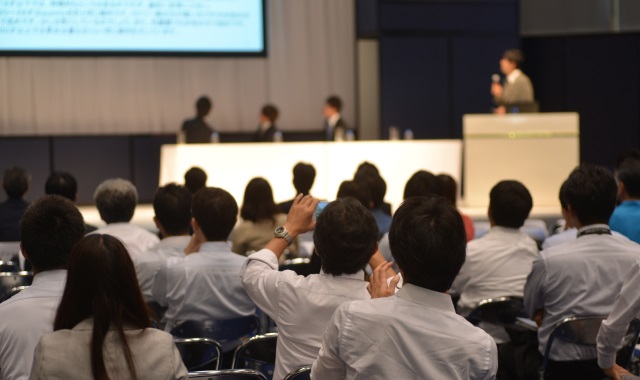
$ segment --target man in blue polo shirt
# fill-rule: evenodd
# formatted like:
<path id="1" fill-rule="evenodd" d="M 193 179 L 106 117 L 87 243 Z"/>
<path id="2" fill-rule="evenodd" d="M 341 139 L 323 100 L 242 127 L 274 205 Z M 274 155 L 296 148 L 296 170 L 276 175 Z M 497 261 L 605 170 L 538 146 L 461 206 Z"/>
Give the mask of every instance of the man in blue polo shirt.
<path id="1" fill-rule="evenodd" d="M 618 186 L 618 198 L 621 202 L 614 211 L 610 219 L 609 224 L 611 229 L 620 233 L 639 244 L 640 242 L 640 160 L 635 158 L 630 157 L 621 162 L 617 172 Z"/>

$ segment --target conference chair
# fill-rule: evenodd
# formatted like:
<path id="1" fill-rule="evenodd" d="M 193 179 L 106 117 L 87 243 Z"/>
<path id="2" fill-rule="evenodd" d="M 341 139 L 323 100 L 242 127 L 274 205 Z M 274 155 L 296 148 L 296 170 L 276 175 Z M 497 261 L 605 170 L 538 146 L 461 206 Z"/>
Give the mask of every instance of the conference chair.
<path id="1" fill-rule="evenodd" d="M 284 380 L 310 380 L 311 366 L 304 366 L 290 372 L 287 376 L 285 376 Z"/>
<path id="2" fill-rule="evenodd" d="M 294 271 L 297 275 L 307 276 L 311 273 L 310 266 L 311 258 L 295 258 L 293 259 L 289 259 L 284 261 L 282 265 L 279 266 L 279 270 L 282 271 L 286 270 L 290 270 Z"/>
<path id="3" fill-rule="evenodd" d="M 628 370 L 630 369 L 634 352 L 638 338 L 640 334 L 640 320 L 636 318 L 631 321 L 626 334 L 623 339 L 623 345 L 616 355 L 616 363 L 620 366 Z"/>
<path id="4" fill-rule="evenodd" d="M 19 286 L 13 288 L 8 292 L 0 299 L 0 303 L 1 303 L 8 300 L 23 290 L 29 287 L 30 286 Z"/>
<path id="5" fill-rule="evenodd" d="M 578 345 L 591 346 L 595 347 L 597 335 L 603 320 L 606 319 L 606 316 L 597 316 L 593 317 L 568 317 L 557 323 L 554 328 L 548 339 L 543 358 L 543 363 L 539 373 L 539 379 L 543 380 L 545 372 L 547 368 L 549 360 L 549 356 L 554 341 L 557 339 L 570 343 Z"/>
<path id="6" fill-rule="evenodd" d="M 259 318 L 254 315 L 244 317 L 225 320 L 208 320 L 204 321 L 186 320 L 179 324 L 171 330 L 171 334 L 175 337 L 180 338 L 208 338 L 217 341 L 221 346 L 224 353 L 231 351 L 240 345 L 243 340 L 258 333 L 260 326 Z"/>
<path id="7" fill-rule="evenodd" d="M 189 379 L 210 380 L 268 380 L 265 376 L 259 372 L 251 370 L 239 369 L 231 369 L 229 370 L 201 371 L 193 372 L 189 372 Z"/>
<path id="8" fill-rule="evenodd" d="M 0 261 L 0 272 L 19 272 L 19 268 L 17 263 L 13 261 Z"/>
<path id="9" fill-rule="evenodd" d="M 31 272 L 21 271 L 23 272 L 6 272 L 0 273 L 0 299 L 4 298 L 7 294 L 11 292 L 13 288 L 27 286 L 31 285 L 33 278 L 33 273 Z"/>
<path id="10" fill-rule="evenodd" d="M 188 339 L 174 339 L 174 343 L 179 351 L 184 364 L 188 371 L 219 370 L 220 360 L 222 356 L 222 349 L 219 343 L 211 339 L 205 338 L 192 338 Z"/>
<path id="11" fill-rule="evenodd" d="M 481 322 L 483 322 L 505 326 L 508 325 L 514 325 L 518 317 L 527 317 L 526 313 L 524 309 L 523 299 L 519 297 L 504 296 L 491 299 L 487 299 L 480 301 L 476 307 L 466 318 L 473 324 L 476 325 Z"/>
<path id="12" fill-rule="evenodd" d="M 232 363 L 232 369 L 241 368 L 257 370 L 265 375 L 269 380 L 272 379 L 275 363 L 278 333 L 269 333 L 267 334 L 254 336 L 247 341 L 241 344 L 235 351 Z"/>

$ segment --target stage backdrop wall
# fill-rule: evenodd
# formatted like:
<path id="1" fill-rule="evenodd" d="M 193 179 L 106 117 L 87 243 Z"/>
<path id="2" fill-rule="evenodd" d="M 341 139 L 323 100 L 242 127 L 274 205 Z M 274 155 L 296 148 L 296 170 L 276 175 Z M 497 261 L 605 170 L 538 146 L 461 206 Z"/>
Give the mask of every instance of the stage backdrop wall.
<path id="1" fill-rule="evenodd" d="M 345 102 L 344 115 L 349 122 L 355 123 L 355 90 L 354 65 L 355 17 L 353 0 L 302 1 L 298 0 L 269 0 L 267 8 L 268 58 L 124 58 L 84 57 L 0 57 L 0 135 L 105 134 L 149 134 L 175 132 L 184 119 L 193 115 L 195 98 L 205 93 L 214 100 L 215 108 L 209 122 L 222 131 L 250 131 L 256 127 L 260 107 L 267 102 L 274 102 L 281 110 L 280 127 L 285 130 L 305 130 L 320 129 L 322 125 L 321 112 L 324 100 L 330 94 L 339 94 Z"/>

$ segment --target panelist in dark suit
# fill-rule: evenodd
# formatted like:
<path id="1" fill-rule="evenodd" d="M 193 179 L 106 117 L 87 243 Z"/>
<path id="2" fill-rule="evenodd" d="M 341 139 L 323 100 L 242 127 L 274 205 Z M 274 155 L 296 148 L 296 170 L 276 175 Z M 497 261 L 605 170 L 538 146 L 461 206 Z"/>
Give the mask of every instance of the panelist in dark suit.
<path id="1" fill-rule="evenodd" d="M 347 124 L 341 116 L 340 112 L 342 108 L 342 100 L 337 96 L 333 95 L 326 99 L 323 113 L 325 117 L 324 128 L 326 135 L 326 141 L 344 140 L 346 138 L 347 132 L 351 132 L 355 139 L 355 131 L 347 126 Z"/>
<path id="2" fill-rule="evenodd" d="M 0 241 L 8 241 L 15 242 L 20 241 L 19 223 L 29 204 L 22 198 L 28 190 L 30 181 L 30 175 L 26 170 L 18 167 L 13 167 L 6 170 L 3 177 L 3 187 L 7 195 L 7 200 L 0 204 Z"/>
<path id="3" fill-rule="evenodd" d="M 254 135 L 254 142 L 273 142 L 275 134 L 278 130 L 275 123 L 279 115 L 279 111 L 275 106 L 271 104 L 267 104 L 262 108 L 260 116 L 260 123 Z"/>
<path id="4" fill-rule="evenodd" d="M 184 121 L 181 129 L 185 136 L 185 143 L 211 143 L 211 135 L 214 131 L 213 128 L 206 123 L 205 119 L 213 107 L 211 100 L 206 96 L 202 96 L 197 100 L 196 105 L 197 114 L 195 118 Z"/>

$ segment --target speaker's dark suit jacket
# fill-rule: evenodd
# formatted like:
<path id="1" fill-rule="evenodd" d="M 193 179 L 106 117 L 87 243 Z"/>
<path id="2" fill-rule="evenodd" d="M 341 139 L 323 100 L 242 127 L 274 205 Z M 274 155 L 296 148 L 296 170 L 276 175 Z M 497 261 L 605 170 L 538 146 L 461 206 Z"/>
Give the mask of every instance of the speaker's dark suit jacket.
<path id="1" fill-rule="evenodd" d="M 325 124 L 324 126 L 326 138 L 327 141 L 335 141 L 336 133 L 342 133 L 343 136 L 345 136 L 347 131 L 351 131 L 357 139 L 356 131 L 348 127 L 345 121 L 341 117 L 336 123 L 334 128 L 332 130 L 327 120 L 325 120 Z"/>
<path id="2" fill-rule="evenodd" d="M 274 136 L 277 130 L 277 127 L 273 124 L 271 124 L 267 129 L 263 131 L 260 125 L 258 127 L 254 135 L 254 142 L 273 142 L 274 140 Z"/>
<path id="3" fill-rule="evenodd" d="M 207 143 L 211 142 L 211 134 L 213 133 L 213 129 L 202 119 L 196 117 L 185 121 L 182 126 L 182 130 L 185 134 L 185 143 Z"/>

